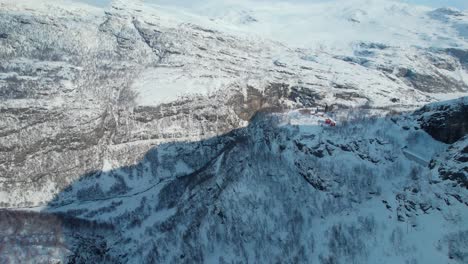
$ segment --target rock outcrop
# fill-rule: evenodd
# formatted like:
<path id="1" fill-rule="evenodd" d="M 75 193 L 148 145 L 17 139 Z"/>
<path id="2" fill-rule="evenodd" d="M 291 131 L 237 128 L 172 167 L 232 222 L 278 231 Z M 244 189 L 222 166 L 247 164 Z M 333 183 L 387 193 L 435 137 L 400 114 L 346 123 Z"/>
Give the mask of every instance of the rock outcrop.
<path id="1" fill-rule="evenodd" d="M 422 129 L 438 140 L 448 144 L 454 143 L 463 137 L 468 134 L 468 97 L 464 97 L 459 99 L 441 103 L 436 103 L 428 105 L 417 111 L 416 114 L 421 116 L 418 120 Z"/>

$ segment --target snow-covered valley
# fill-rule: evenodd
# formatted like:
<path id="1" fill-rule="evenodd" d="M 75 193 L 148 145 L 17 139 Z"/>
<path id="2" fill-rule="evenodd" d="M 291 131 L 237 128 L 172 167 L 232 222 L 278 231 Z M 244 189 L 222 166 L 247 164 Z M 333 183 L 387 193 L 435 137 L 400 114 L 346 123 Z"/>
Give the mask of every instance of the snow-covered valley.
<path id="1" fill-rule="evenodd" d="M 148 1 L 119 1 L 95 6 L 73 1 L 0 0 L 0 225 L 0 263 L 466 263 L 468 259 L 468 99 L 468 13 L 448 8 L 434 9 L 384 0 L 264 5 L 247 1 L 206 2 L 191 8 L 157 5 Z"/>

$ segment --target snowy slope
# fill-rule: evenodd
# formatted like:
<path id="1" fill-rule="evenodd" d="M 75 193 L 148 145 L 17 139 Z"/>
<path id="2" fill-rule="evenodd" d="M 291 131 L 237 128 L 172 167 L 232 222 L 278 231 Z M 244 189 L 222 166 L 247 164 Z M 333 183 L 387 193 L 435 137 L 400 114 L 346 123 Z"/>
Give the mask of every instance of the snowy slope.
<path id="1" fill-rule="evenodd" d="M 393 107 L 419 105 L 426 103 L 443 94 L 451 93 L 455 95 L 466 94 L 466 41 L 453 30 L 448 22 L 453 20 L 462 25 L 467 16 L 462 13 L 445 13 L 434 15 L 434 11 L 392 2 L 371 1 L 366 11 L 364 25 L 349 20 L 348 13 L 363 13 L 352 9 L 358 2 L 315 4 L 303 6 L 270 6 L 271 10 L 253 10 L 252 16 L 264 12 L 279 17 L 277 21 L 290 30 L 283 30 L 270 19 L 264 19 L 265 23 L 276 30 L 269 35 L 249 25 L 250 31 L 246 31 L 228 16 L 218 15 L 230 21 L 219 21 L 203 10 L 225 10 L 237 14 L 243 3 L 221 6 L 210 2 L 187 11 L 137 2 L 117 1 L 105 12 L 101 9 L 84 5 L 62 5 L 56 1 L 15 3 L 5 0 L 5 11 L 15 12 L 27 6 L 35 8 L 37 15 L 47 13 L 47 17 L 61 18 L 69 12 L 80 10 L 80 17 L 87 26 L 79 30 L 80 34 L 68 37 L 66 31 L 55 41 L 56 36 L 48 36 L 48 27 L 43 25 L 38 38 L 45 34 L 48 43 L 60 43 L 66 52 L 75 44 L 90 57 L 80 58 L 93 65 L 106 63 L 92 61 L 114 51 L 121 55 L 125 54 L 126 66 L 131 69 L 130 83 L 133 90 L 139 93 L 138 104 L 153 106 L 173 101 L 185 96 L 200 95 L 204 96 L 222 93 L 243 92 L 249 85 L 262 92 L 271 83 L 281 82 L 289 86 L 299 86 L 318 93 L 327 98 L 320 103 L 332 103 L 354 106 L 369 104 L 379 107 Z M 305 44 L 296 44 L 293 37 L 277 38 L 283 31 L 306 40 Z M 7 51 L 17 49 L 9 40 L 18 37 L 14 34 L 4 39 Z M 326 34 L 314 33 L 313 25 L 340 39 L 329 40 Z M 60 6 L 53 13 L 47 12 L 53 4 Z M 303 28 L 293 23 L 295 19 L 304 22 Z M 7 36 L 16 29 L 12 25 L 6 31 Z M 25 46 L 34 49 L 35 44 L 24 42 Z M 395 21 L 405 28 L 396 28 Z M 335 47 L 332 42 L 340 43 L 341 47 Z M 20 27 L 27 28 L 29 24 L 22 23 Z M 7 57 L 16 53 L 5 52 Z M 421 33 L 422 28 L 431 33 Z M 374 38 L 367 38 L 366 31 Z M 406 28 L 412 24 L 415 28 Z"/>
<path id="2" fill-rule="evenodd" d="M 192 3 L 174 3 L 158 6 L 177 16 L 192 14 L 192 20 L 200 23 L 204 18 L 214 22 L 211 26 L 231 32 L 236 30 L 240 32 L 257 34 L 286 43 L 302 47 L 317 48 L 322 45 L 325 49 L 340 48 L 347 51 L 353 43 L 362 42 L 384 43 L 392 46 L 450 47 L 466 47 L 466 32 L 462 30 L 466 26 L 467 20 L 462 12 L 454 9 L 443 8 L 435 10 L 428 7 L 405 4 L 398 1 L 378 0 L 322 1 L 297 2 L 275 1 L 266 4 L 255 1 L 196 1 Z"/>
<path id="3" fill-rule="evenodd" d="M 306 4 L 298 5 L 280 3 L 269 5 L 261 5 L 246 1 L 222 3 L 210 1 L 192 5 L 188 8 L 180 7 L 154 6 L 153 10 L 146 6 L 140 16 L 144 17 L 144 11 L 186 23 L 196 24 L 242 38 L 262 38 L 277 40 L 301 50 L 289 50 L 268 41 L 253 41 L 249 45 L 267 47 L 270 51 L 255 54 L 263 65 L 284 65 L 293 76 L 284 73 L 280 78 L 291 84 L 318 83 L 325 79 L 327 88 L 336 80 L 342 86 L 360 86 L 367 91 L 357 92 L 361 94 L 372 92 L 371 98 L 377 100 L 381 93 L 387 94 L 388 90 L 409 89 L 405 86 L 414 87 L 422 91 L 436 92 L 441 90 L 466 91 L 466 69 L 450 56 L 431 53 L 451 48 L 465 50 L 468 44 L 461 33 L 452 28 L 452 23 L 463 26 L 468 24 L 466 16 L 459 12 L 445 14 L 442 9 L 434 11 L 428 8 L 411 6 L 391 1 L 357 1 Z M 150 87 L 147 83 L 154 83 L 156 93 L 161 90 L 175 92 L 172 94 L 162 93 L 164 98 L 168 100 L 185 93 L 200 93 L 205 94 L 236 83 L 242 84 L 245 79 L 268 79 L 271 69 L 257 77 L 255 73 L 241 73 L 236 76 L 224 76 L 217 73 L 219 66 L 205 72 L 197 67 L 189 69 L 190 75 L 166 69 L 161 74 L 157 71 L 145 73 L 143 88 L 139 88 L 143 96 L 142 103 L 147 104 L 163 101 L 149 91 Z M 450 85 L 445 81 L 430 80 L 427 84 L 419 85 L 409 80 L 413 72 L 421 77 L 434 76 L 439 79 L 450 78 Z M 382 80 L 382 74 L 389 75 L 390 80 L 401 79 L 404 83 L 386 84 L 387 80 Z M 248 60 L 238 66 L 254 68 L 258 62 Z M 216 74 L 216 81 L 204 81 L 203 76 L 210 75 L 209 71 Z M 310 71 L 303 68 L 313 68 L 320 79 L 312 78 Z M 182 91 L 178 82 L 187 82 L 186 78 L 191 80 Z M 366 12 L 355 7 L 361 6 L 366 3 Z M 375 71 L 362 72 L 362 66 Z M 247 53 L 241 57 L 250 58 L 252 54 Z M 160 83 L 160 79 L 169 80 L 169 83 Z M 339 63 L 335 59 L 344 60 L 349 63 Z M 139 8 L 128 4 L 123 4 L 129 8 Z M 385 99 L 375 104 L 385 105 Z M 363 20 L 356 22 L 355 16 Z M 324 70 L 327 76 L 320 76 Z M 155 76 L 148 80 L 148 75 Z M 297 64 L 301 69 L 294 68 Z M 358 77 L 364 74 L 366 78 Z"/>
<path id="4" fill-rule="evenodd" d="M 112 160 L 118 166 L 133 163 L 153 146 L 165 142 L 203 139 L 244 126 L 258 110 L 273 108 L 323 107 L 328 104 L 332 108 L 366 107 L 380 112 L 409 110 L 441 97 L 466 95 L 466 52 L 463 48 L 464 39 L 452 31 L 452 23 L 463 24 L 467 16 L 453 10 L 433 10 L 394 3 L 370 5 L 368 9 L 374 20 L 389 9 L 410 10 L 396 13 L 413 18 L 423 16 L 439 26 L 423 27 L 436 35 L 448 32 L 446 38 L 454 43 L 434 46 L 409 41 L 407 46 L 395 46 L 384 39 L 380 43 L 343 39 L 353 47 L 353 55 L 344 55 L 335 49 L 291 48 L 291 44 L 255 37 L 259 32 L 243 32 L 229 28 L 239 22 L 235 18 L 225 23 L 211 20 L 208 13 L 164 9 L 139 2 L 116 1 L 106 10 L 88 5 L 53 1 L 7 1 L 1 2 L 1 51 L 0 94 L 2 117 L 1 151 L 3 194 L 17 184 L 24 187 L 14 190 L 22 198 L 3 201 L 5 206 L 19 206 L 43 204 L 58 191 L 84 173 L 102 168 L 106 160 Z M 329 15 L 340 20 L 348 5 L 329 3 L 313 5 L 308 8 L 335 5 Z M 298 7 L 283 7 L 293 13 L 303 9 Z M 390 28 L 389 20 L 384 17 L 379 22 Z M 408 40 L 418 39 L 405 33 Z M 239 4 L 232 3 L 235 10 Z M 255 16 L 258 9 L 249 15 Z"/>
<path id="5" fill-rule="evenodd" d="M 434 159 L 448 151 L 456 153 L 466 145 L 466 138 L 452 146 L 437 141 L 421 129 L 418 121 L 419 115 L 390 116 L 385 118 L 365 117 L 358 112 L 336 127 L 319 126 L 316 118 L 303 110 L 258 115 L 249 126 L 226 135 L 199 142 L 164 144 L 152 150 L 136 165 L 90 175 L 75 183 L 50 203 L 45 211 L 76 216 L 87 221 L 114 223 L 116 230 L 112 245 L 108 245 L 108 256 L 123 262 L 174 262 L 183 263 L 252 262 L 347 263 L 351 262 L 366 263 L 465 263 L 466 257 L 467 188 L 455 179 L 441 178 L 438 167 L 423 165 L 405 155 L 405 148 L 429 159 Z"/>

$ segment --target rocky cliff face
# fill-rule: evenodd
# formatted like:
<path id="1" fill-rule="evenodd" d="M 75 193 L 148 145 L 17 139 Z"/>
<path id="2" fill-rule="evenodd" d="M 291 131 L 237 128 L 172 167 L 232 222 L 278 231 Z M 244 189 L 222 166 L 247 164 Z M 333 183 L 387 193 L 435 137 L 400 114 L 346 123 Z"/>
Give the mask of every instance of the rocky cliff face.
<path id="1" fill-rule="evenodd" d="M 468 188 L 468 153 L 467 141 L 466 136 L 449 147 L 447 151 L 439 155 L 441 156 L 431 162 L 430 167 L 438 172 L 443 180 L 450 180 L 456 182 L 453 184 L 459 184 L 463 187 Z"/>
<path id="2" fill-rule="evenodd" d="M 440 104 L 434 104 L 428 105 L 419 110 L 417 114 L 422 116 L 419 120 L 423 129 L 437 140 L 450 144 L 459 140 L 468 133 L 468 109 L 465 96 L 463 99 L 456 101 L 452 104 L 448 103 Z"/>

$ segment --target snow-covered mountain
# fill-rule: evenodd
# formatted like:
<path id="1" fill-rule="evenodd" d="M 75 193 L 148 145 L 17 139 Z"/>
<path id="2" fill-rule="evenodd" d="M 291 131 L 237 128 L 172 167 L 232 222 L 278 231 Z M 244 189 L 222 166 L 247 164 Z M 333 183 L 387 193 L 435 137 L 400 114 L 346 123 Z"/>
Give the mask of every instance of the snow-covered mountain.
<path id="1" fill-rule="evenodd" d="M 333 49 L 340 48 L 344 51 L 352 52 L 350 45 L 361 42 L 385 43 L 392 46 L 407 47 L 411 46 L 428 47 L 466 47 L 466 42 L 462 39 L 467 37 L 466 25 L 467 20 L 462 11 L 450 8 L 442 8 L 435 10 L 431 8 L 406 4 L 391 0 L 305 1 L 271 1 L 267 2 L 246 0 L 236 1 L 193 1 L 183 1 L 176 1 L 169 6 L 165 5 L 156 6 L 160 9 L 164 9 L 167 13 L 199 23 L 203 23 L 230 32 L 238 32 L 251 33 L 297 46 L 306 46 L 310 48 L 318 48 Z"/>
<path id="2" fill-rule="evenodd" d="M 0 0 L 0 207 L 1 237 L 0 263 L 49 263 L 55 260 L 73 263 L 383 263 L 465 263 L 468 259 L 467 162 L 468 98 L 438 103 L 433 102 L 468 95 L 468 13 L 448 8 L 436 9 L 380 0 L 360 0 L 304 4 L 261 4 L 250 1 L 208 1 L 188 7 L 155 5 L 144 1 L 114 1 L 106 8 L 68 1 Z M 328 117 L 336 126 L 324 124 Z"/>
<path id="3" fill-rule="evenodd" d="M 468 102 L 466 97 L 461 100 L 426 107 L 413 114 L 393 115 L 385 117 L 365 117 L 358 111 L 335 127 L 321 125 L 320 118 L 311 108 L 272 113 L 259 113 L 248 126 L 217 137 L 195 142 L 164 143 L 151 150 L 135 165 L 112 169 L 108 168 L 85 175 L 58 194 L 46 207 L 26 209 L 42 212 L 0 211 L 3 229 L 2 261 L 38 263 L 42 260 L 66 260 L 72 263 L 217 263 L 247 262 L 336 263 L 465 263 L 468 243 L 466 225 L 467 211 L 467 119 L 450 120 L 455 115 L 467 116 Z M 436 125 L 440 128 L 434 136 L 456 142 L 451 145 L 436 140 L 424 130 Z"/>

